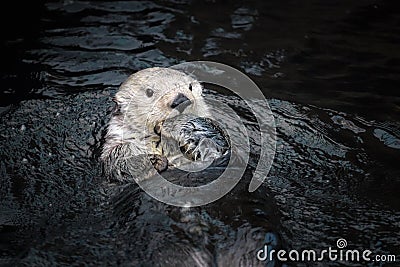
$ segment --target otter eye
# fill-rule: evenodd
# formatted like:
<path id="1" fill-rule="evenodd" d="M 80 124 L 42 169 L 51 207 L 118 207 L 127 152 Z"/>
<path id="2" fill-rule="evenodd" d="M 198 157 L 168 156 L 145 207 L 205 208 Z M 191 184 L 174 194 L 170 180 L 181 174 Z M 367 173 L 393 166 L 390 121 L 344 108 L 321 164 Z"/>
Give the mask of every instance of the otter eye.
<path id="1" fill-rule="evenodd" d="M 154 93 L 155 92 L 151 89 L 146 89 L 146 94 L 148 97 L 152 97 Z"/>
<path id="2" fill-rule="evenodd" d="M 189 85 L 189 90 L 192 91 L 192 84 Z"/>

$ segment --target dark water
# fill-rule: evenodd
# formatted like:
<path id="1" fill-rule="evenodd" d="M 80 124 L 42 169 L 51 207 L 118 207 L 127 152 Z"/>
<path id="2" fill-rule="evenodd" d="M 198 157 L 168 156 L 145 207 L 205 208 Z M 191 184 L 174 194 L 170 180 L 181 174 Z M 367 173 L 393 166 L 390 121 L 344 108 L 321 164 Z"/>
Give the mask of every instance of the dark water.
<path id="1" fill-rule="evenodd" d="M 263 265 L 255 259 L 255 253 L 268 239 L 277 248 L 302 250 L 335 247 L 337 238 L 345 238 L 350 249 L 370 249 L 375 254 L 397 254 L 397 263 L 370 262 L 368 266 L 400 266 L 400 52 L 399 48 L 400 16 L 395 1 L 205 1 L 166 1 L 94 2 L 62 1 L 32 4 L 14 3 L 2 11 L 11 14 L 12 19 L 2 18 L 3 33 L 1 74 L 0 173 L 0 265 L 52 266 L 56 265 L 189 266 L 238 266 Z M 217 202 L 200 208 L 184 209 L 168 206 L 151 199 L 134 185 L 120 186 L 107 183 L 101 173 L 98 157 L 112 106 L 111 98 L 122 81 L 131 73 L 151 66 L 167 66 L 191 60 L 207 60 L 225 63 L 245 72 L 256 81 L 268 99 L 276 120 L 278 139 L 276 157 L 266 183 L 254 193 L 247 193 L 248 180 L 244 179 L 232 192 Z M 367 266 L 365 262 L 338 262 L 310 263 L 292 262 L 288 266 Z M 238 99 L 208 91 L 239 110 L 242 104 Z M 251 119 L 247 119 L 249 130 L 255 130 Z M 267 266 L 282 264 L 275 260 Z M 25 27 L 15 24 L 20 19 Z"/>

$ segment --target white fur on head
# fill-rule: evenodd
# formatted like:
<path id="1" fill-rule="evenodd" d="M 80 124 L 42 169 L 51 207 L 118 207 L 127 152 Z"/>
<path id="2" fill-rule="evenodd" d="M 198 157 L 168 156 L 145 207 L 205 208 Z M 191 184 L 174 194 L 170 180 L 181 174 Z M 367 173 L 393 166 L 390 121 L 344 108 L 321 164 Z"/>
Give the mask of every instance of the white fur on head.
<path id="1" fill-rule="evenodd" d="M 140 71 L 130 76 L 121 86 L 115 97 L 116 101 L 120 107 L 123 114 L 128 121 L 134 123 L 135 126 L 143 127 L 146 125 L 148 129 L 153 129 L 157 123 L 163 120 L 167 117 L 172 117 L 180 113 L 169 106 L 176 97 L 180 93 L 184 94 L 192 103 L 189 107 L 185 109 L 185 113 L 193 113 L 199 116 L 206 116 L 208 112 L 204 103 L 202 96 L 202 88 L 199 82 L 191 77 L 179 71 L 166 68 L 148 68 Z M 150 98 L 146 94 L 146 90 L 152 90 L 153 94 Z"/>

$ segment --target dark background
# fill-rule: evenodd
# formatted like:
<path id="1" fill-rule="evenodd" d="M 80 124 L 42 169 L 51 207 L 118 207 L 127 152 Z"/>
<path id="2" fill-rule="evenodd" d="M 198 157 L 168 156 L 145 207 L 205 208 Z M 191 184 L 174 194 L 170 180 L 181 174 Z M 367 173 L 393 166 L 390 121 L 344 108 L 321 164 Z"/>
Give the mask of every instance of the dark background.
<path id="1" fill-rule="evenodd" d="M 0 167 L 0 265 L 37 265 L 74 264 L 107 265 L 148 263 L 153 266 L 160 259 L 175 258 L 178 266 L 182 263 L 179 252 L 190 254 L 190 245 L 199 249 L 210 261 L 223 266 L 230 259 L 226 255 L 240 255 L 245 249 L 250 232 L 269 233 L 276 245 L 288 249 L 302 249 L 334 247 L 337 238 L 346 238 L 350 248 L 369 249 L 377 254 L 396 254 L 399 261 L 400 227 L 400 152 L 400 57 L 399 46 L 400 18 L 398 1 L 312 1 L 97 1 L 89 2 L 59 1 L 11 1 L 2 4 L 1 14 Z M 247 194 L 243 186 L 213 205 L 191 210 L 194 220 L 184 224 L 177 216 L 178 210 L 150 200 L 136 189 L 130 189 L 115 200 L 115 189 L 105 182 L 100 170 L 98 157 L 112 106 L 111 99 L 121 82 L 131 73 L 152 66 L 168 66 L 189 60 L 206 60 L 224 63 L 243 71 L 257 83 L 268 100 L 276 120 L 278 139 L 276 157 L 266 184 L 254 194 Z M 240 109 L 242 104 L 233 98 L 226 97 L 227 103 Z M 193 227 L 203 226 L 203 236 L 194 234 Z M 326 262 L 330 266 L 340 266 L 339 262 Z M 294 266 L 305 266 L 301 263 L 290 263 Z M 173 247 L 168 242 L 184 245 Z M 164 245 L 173 249 L 166 252 Z M 366 266 L 363 262 L 353 266 Z"/>

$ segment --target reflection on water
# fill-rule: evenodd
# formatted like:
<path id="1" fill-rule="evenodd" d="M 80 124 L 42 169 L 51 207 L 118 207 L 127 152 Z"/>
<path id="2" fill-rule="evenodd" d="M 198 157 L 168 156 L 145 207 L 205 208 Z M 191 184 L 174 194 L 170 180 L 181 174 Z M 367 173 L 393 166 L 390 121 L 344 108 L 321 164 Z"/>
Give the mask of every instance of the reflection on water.
<path id="1" fill-rule="evenodd" d="M 321 249 L 333 246 L 338 238 L 346 238 L 350 248 L 369 249 L 378 254 L 397 254 L 399 259 L 400 198 L 400 170 L 398 164 L 400 157 L 399 86 L 398 18 L 392 1 L 336 1 L 335 5 L 318 1 L 278 3 L 269 1 L 227 4 L 223 2 L 145 1 L 95 2 L 61 1 L 45 3 L 43 12 L 32 18 L 40 27 L 35 34 L 19 38 L 12 34 L 3 46 L 16 56 L 9 68 L 2 68 L 1 126 L 0 173 L 0 264 L 24 263 L 31 265 L 77 264 L 106 265 L 179 265 L 184 261 L 187 266 L 199 265 L 238 266 L 261 265 L 253 253 L 269 238 L 275 246 L 287 249 Z M 151 199 L 134 185 L 117 186 L 104 181 L 97 160 L 112 106 L 111 99 L 119 84 L 132 72 L 151 66 L 169 66 L 179 62 L 200 59 L 222 62 L 244 71 L 256 81 L 267 97 L 275 117 L 278 136 L 276 157 L 266 183 L 254 193 L 246 192 L 251 173 L 246 172 L 244 179 L 232 192 L 217 202 L 198 208 L 184 209 L 168 206 Z M 258 129 L 240 100 L 208 89 L 209 96 L 220 99 L 239 111 L 249 130 L 254 154 L 259 150 L 259 140 L 251 135 Z M 339 262 L 329 262 L 324 265 L 339 266 Z M 257 161 L 257 156 L 252 154 L 251 162 Z"/>

